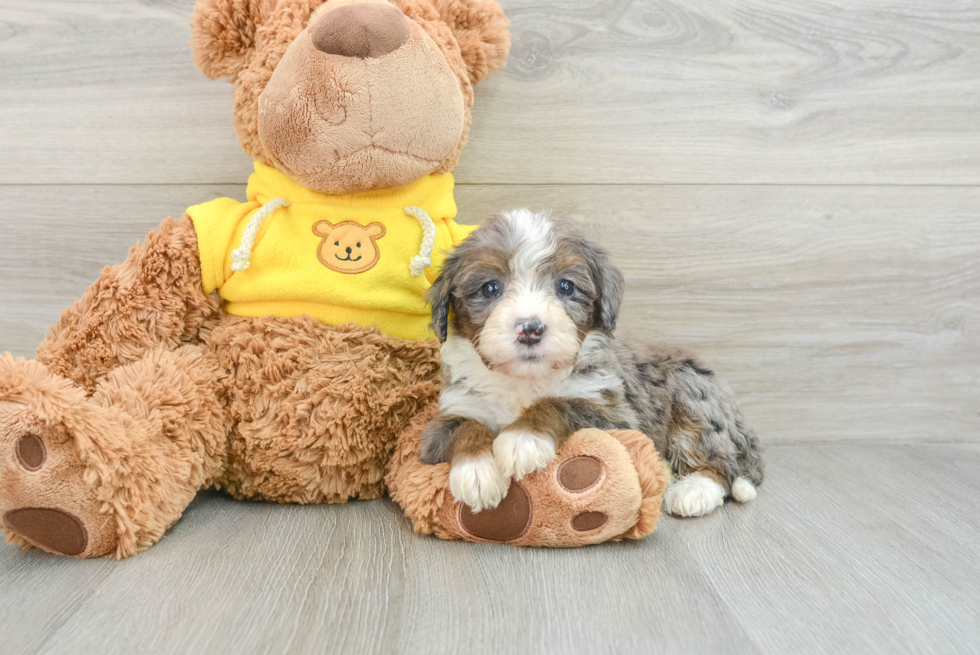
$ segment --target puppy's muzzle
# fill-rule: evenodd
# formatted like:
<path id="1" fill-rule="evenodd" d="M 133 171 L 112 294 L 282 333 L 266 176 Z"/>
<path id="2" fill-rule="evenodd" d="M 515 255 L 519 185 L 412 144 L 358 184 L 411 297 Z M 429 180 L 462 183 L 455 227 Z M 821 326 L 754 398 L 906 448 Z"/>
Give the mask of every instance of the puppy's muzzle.
<path id="1" fill-rule="evenodd" d="M 546 330 L 546 326 L 535 317 L 530 319 L 520 319 L 516 324 L 518 342 L 524 345 L 533 346 L 539 343 L 542 339 L 543 335 Z"/>

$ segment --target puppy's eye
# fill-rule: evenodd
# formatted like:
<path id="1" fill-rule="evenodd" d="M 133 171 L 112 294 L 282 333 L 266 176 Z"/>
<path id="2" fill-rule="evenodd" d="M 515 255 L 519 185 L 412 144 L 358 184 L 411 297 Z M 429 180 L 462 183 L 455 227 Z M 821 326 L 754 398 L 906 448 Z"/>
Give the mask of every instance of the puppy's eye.
<path id="1" fill-rule="evenodd" d="M 487 298 L 492 298 L 497 296 L 500 292 L 500 287 L 498 281 L 489 281 L 484 283 L 481 289 L 483 295 Z"/>
<path id="2" fill-rule="evenodd" d="M 571 296 L 575 289 L 574 283 L 572 281 L 565 279 L 559 281 L 557 288 L 559 295 L 564 296 Z"/>

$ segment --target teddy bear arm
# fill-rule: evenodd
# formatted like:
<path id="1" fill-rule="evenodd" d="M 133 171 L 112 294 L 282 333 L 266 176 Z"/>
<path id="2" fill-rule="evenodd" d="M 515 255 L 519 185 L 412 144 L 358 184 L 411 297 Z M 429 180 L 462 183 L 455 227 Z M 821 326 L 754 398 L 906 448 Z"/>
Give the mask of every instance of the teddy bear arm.
<path id="1" fill-rule="evenodd" d="M 420 460 L 421 434 L 439 410 L 434 404 L 416 417 L 399 437 L 386 478 L 390 496 L 406 512 L 416 532 L 435 535 L 440 538 L 482 542 L 500 542 L 524 546 L 572 547 L 603 542 L 642 538 L 655 530 L 669 470 L 660 459 L 651 439 L 639 432 L 619 429 L 603 430 L 592 428 L 579 430 L 568 438 L 552 464 L 513 483 L 497 508 L 474 513 L 453 499 L 449 484 L 450 463 L 427 465 Z"/>
<path id="2" fill-rule="evenodd" d="M 37 349 L 37 359 L 53 373 L 72 380 L 91 393 L 101 379 L 118 366 L 136 361 L 149 350 L 162 348 L 172 350 L 182 345 L 199 343 L 201 330 L 216 320 L 219 314 L 218 300 L 203 290 L 197 237 L 192 221 L 186 215 L 180 219 L 168 218 L 141 243 L 132 248 L 125 261 L 115 266 L 104 268 L 99 277 L 73 305 L 65 310 Z"/>

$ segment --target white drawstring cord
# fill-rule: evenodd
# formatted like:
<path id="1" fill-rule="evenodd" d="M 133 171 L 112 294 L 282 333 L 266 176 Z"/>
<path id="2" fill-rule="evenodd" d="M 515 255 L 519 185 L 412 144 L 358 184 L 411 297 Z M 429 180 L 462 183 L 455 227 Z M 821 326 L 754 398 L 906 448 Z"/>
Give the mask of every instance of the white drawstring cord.
<path id="1" fill-rule="evenodd" d="M 418 276 L 422 274 L 425 268 L 431 265 L 431 255 L 434 248 L 434 244 L 436 233 L 436 228 L 434 222 L 423 208 L 416 206 L 406 206 L 404 211 L 418 220 L 422 227 L 423 231 L 423 239 L 421 245 L 419 254 L 411 259 L 410 264 L 410 271 L 413 276 Z"/>
<path id="2" fill-rule="evenodd" d="M 232 262 L 231 269 L 235 271 L 243 271 L 249 268 L 251 252 L 256 234 L 264 219 L 281 207 L 287 207 L 291 204 L 286 198 L 278 197 L 266 203 L 254 213 L 244 231 L 239 247 L 232 252 Z"/>

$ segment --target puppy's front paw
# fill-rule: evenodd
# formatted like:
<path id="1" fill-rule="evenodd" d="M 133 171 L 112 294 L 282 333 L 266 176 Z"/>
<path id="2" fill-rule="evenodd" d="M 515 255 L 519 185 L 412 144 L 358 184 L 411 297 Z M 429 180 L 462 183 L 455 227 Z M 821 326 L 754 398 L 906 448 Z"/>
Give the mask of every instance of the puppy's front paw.
<path id="1" fill-rule="evenodd" d="M 450 471 L 450 489 L 455 499 L 469 506 L 474 513 L 497 507 L 507 493 L 509 486 L 509 478 L 501 473 L 491 453 L 487 452 L 477 455 L 454 458 Z"/>
<path id="2" fill-rule="evenodd" d="M 687 517 L 702 516 L 712 511 L 723 504 L 726 490 L 717 482 L 696 472 L 684 477 L 670 485 L 664 495 L 663 505 L 667 512 L 674 515 Z"/>
<path id="3" fill-rule="evenodd" d="M 550 437 L 525 430 L 505 430 L 496 437 L 493 443 L 493 453 L 500 471 L 505 477 L 511 477 L 515 480 L 520 480 L 526 475 L 547 467 L 556 457 L 555 441 Z"/>

